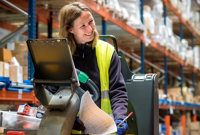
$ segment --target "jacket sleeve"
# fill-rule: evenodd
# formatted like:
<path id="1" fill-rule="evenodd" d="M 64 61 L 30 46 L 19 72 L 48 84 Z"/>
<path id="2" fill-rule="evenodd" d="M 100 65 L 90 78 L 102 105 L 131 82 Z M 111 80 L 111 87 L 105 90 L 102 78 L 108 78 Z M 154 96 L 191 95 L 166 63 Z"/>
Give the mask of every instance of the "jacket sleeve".
<path id="1" fill-rule="evenodd" d="M 124 119 L 127 115 L 128 98 L 126 90 L 125 82 L 121 72 L 121 63 L 118 54 L 114 51 L 111 61 L 109 71 L 109 93 L 111 104 L 111 106 L 114 117 L 115 120 L 120 119 Z"/>

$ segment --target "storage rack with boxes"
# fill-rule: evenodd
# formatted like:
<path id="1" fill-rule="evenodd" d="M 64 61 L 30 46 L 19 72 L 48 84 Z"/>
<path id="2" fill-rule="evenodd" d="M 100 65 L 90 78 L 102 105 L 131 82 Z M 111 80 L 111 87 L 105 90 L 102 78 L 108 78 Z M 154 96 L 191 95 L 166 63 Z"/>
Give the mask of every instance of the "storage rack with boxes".
<path id="1" fill-rule="evenodd" d="M 199 59 L 199 46 L 194 46 L 194 45 L 199 45 L 200 35 L 200 26 L 199 13 L 192 11 L 191 6 L 192 5 L 191 1 L 182 0 L 152 0 L 152 6 L 143 4 L 148 1 L 138 0 L 129 0 L 129 4 L 135 8 L 131 15 L 130 10 L 124 1 L 120 0 L 111 0 L 107 1 L 101 0 L 77 0 L 84 3 L 96 14 L 94 15 L 98 18 L 97 23 L 97 29 L 103 33 L 101 34 L 112 34 L 117 36 L 120 50 L 124 52 L 130 65 L 130 67 L 135 73 L 139 71 L 142 73 L 155 72 L 159 74 L 159 83 L 160 91 L 159 89 L 160 127 L 160 134 L 164 134 L 168 135 L 172 133 L 176 134 L 180 133 L 184 135 L 187 134 L 199 134 L 199 129 L 193 127 L 198 126 L 200 107 L 198 93 L 199 95 L 199 72 L 200 68 Z M 54 17 L 48 9 L 45 10 L 45 4 L 53 7 L 52 1 L 46 2 L 39 0 L 37 3 L 37 21 L 47 24 Z M 21 5 L 17 0 L 9 1 L 22 9 L 26 11 L 28 10 L 28 5 Z M 57 21 L 53 19 L 50 25 L 49 31 L 52 31 L 52 28 L 58 29 L 58 25 Z M 172 22 L 177 20 L 177 17 L 180 22 L 180 28 L 178 32 L 177 28 L 177 22 Z M 1 85 L 3 88 L 3 95 L 9 91 L 3 87 L 6 85 Z M 189 32 L 191 37 L 191 42 L 183 38 L 187 38 Z M 102 16 L 102 30 L 98 27 L 100 25 L 100 19 Z M 29 38 L 34 38 L 35 33 L 28 34 Z M 9 9 L 2 1 L 0 3 L 3 7 Z M 17 50 L 22 51 L 18 46 L 15 51 L 17 54 Z M 49 32 L 48 38 L 52 37 L 51 32 Z M 35 99 L 33 98 L 30 103 L 35 103 Z M 178 85 L 180 82 L 180 87 L 170 88 Z M 45 36 L 39 35 L 39 38 L 45 38 Z M 30 68 L 29 73 L 34 72 Z M 25 99 L 24 102 L 28 102 L 28 99 Z M 6 99 L 1 98 L 3 102 Z M 114 30 L 110 30 L 112 26 Z M 25 64 L 29 64 L 26 60 Z M 27 1 L 23 3 L 28 4 Z M 29 76 L 30 79 L 33 76 Z M 196 95 L 194 98 L 194 92 Z M 124 35 L 120 33 L 125 33 Z"/>

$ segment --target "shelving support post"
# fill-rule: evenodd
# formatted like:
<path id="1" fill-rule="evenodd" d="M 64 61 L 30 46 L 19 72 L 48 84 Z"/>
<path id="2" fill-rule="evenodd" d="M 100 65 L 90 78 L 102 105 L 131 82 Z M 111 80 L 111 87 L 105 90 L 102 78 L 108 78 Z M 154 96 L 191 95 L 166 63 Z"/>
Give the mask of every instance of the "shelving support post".
<path id="1" fill-rule="evenodd" d="M 170 115 L 168 114 L 169 115 L 165 115 L 165 119 L 166 131 L 166 135 L 170 135 Z"/>
<path id="2" fill-rule="evenodd" d="M 140 47 L 141 51 L 141 73 L 144 74 L 145 72 L 144 59 L 144 52 L 145 54 L 144 48 L 144 44 L 141 40 L 141 49 Z M 143 0 L 140 0 L 140 13 L 141 21 L 143 24 Z"/>
<path id="3" fill-rule="evenodd" d="M 168 60 L 168 59 L 166 55 L 164 57 L 164 66 L 165 74 L 164 72 L 165 76 L 165 80 L 164 89 L 166 95 L 167 93 L 168 79 L 168 62 L 167 64 Z M 164 25 L 166 25 L 166 20 L 167 12 L 166 8 L 167 8 L 165 4 L 163 4 L 164 12 Z"/>
<path id="4" fill-rule="evenodd" d="M 39 23 L 37 19 L 36 20 L 36 39 L 40 38 L 39 37 L 39 28 L 38 30 L 39 26 Z"/>
<path id="5" fill-rule="evenodd" d="M 53 26 L 52 28 L 53 22 L 53 13 L 54 12 L 50 11 L 48 21 L 48 38 L 52 38 Z"/>
<path id="6" fill-rule="evenodd" d="M 36 18 L 36 0 L 28 0 L 28 39 L 35 39 L 36 37 L 36 20 L 35 22 Z M 33 78 L 34 69 L 30 54 L 28 54 L 28 78 L 29 80 Z"/>
<path id="7" fill-rule="evenodd" d="M 196 122 L 197 122 L 197 115 L 195 113 L 193 116 L 193 120 L 191 121 Z"/>
<path id="8" fill-rule="evenodd" d="M 182 134 L 183 133 L 182 135 L 185 135 L 186 129 L 186 118 L 184 112 L 181 116 L 181 125 L 183 130 Z"/>

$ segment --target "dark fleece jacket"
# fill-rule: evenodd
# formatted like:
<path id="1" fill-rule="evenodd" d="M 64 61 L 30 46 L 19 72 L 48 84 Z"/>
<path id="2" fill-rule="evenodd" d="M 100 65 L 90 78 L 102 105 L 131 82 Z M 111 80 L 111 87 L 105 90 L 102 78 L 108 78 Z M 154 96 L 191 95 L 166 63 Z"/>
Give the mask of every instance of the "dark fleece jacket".
<path id="1" fill-rule="evenodd" d="M 114 119 L 123 119 L 126 117 L 127 113 L 128 98 L 127 95 L 125 84 L 123 77 L 121 73 L 121 65 L 119 57 L 115 51 L 114 52 L 111 61 L 109 71 L 109 95 L 111 103 L 112 111 L 113 111 Z M 73 56 L 74 63 L 76 68 L 87 74 L 92 81 L 100 88 L 100 76 L 97 61 L 95 49 L 87 45 L 78 45 L 75 52 Z M 55 93 L 57 89 L 56 87 L 48 87 L 49 90 L 53 93 Z M 90 90 L 86 85 L 81 83 L 81 87 L 82 89 L 90 91 Z M 101 104 L 100 99 L 102 98 L 99 98 L 96 103 L 97 106 L 101 107 Z"/>

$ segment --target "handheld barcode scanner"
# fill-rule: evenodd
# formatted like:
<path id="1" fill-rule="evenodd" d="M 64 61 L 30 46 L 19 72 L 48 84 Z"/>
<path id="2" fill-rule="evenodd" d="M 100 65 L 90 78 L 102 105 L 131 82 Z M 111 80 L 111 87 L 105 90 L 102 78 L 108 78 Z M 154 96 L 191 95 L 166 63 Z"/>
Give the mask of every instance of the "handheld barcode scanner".
<path id="1" fill-rule="evenodd" d="M 66 39 L 35 39 L 33 40 L 28 40 L 27 43 L 28 47 L 33 63 L 35 70 L 33 79 L 35 95 L 42 105 L 44 105 L 47 109 L 40 124 L 39 129 L 37 133 L 39 135 L 70 135 L 76 117 L 79 109 L 80 103 L 80 99 L 85 91 L 80 88 L 79 80 L 87 85 L 94 92 L 92 97 L 95 102 L 99 97 L 99 92 L 98 88 L 82 71 L 76 70 L 73 61 L 70 49 Z M 60 87 L 56 93 L 50 93 L 46 86 L 58 86 Z"/>

